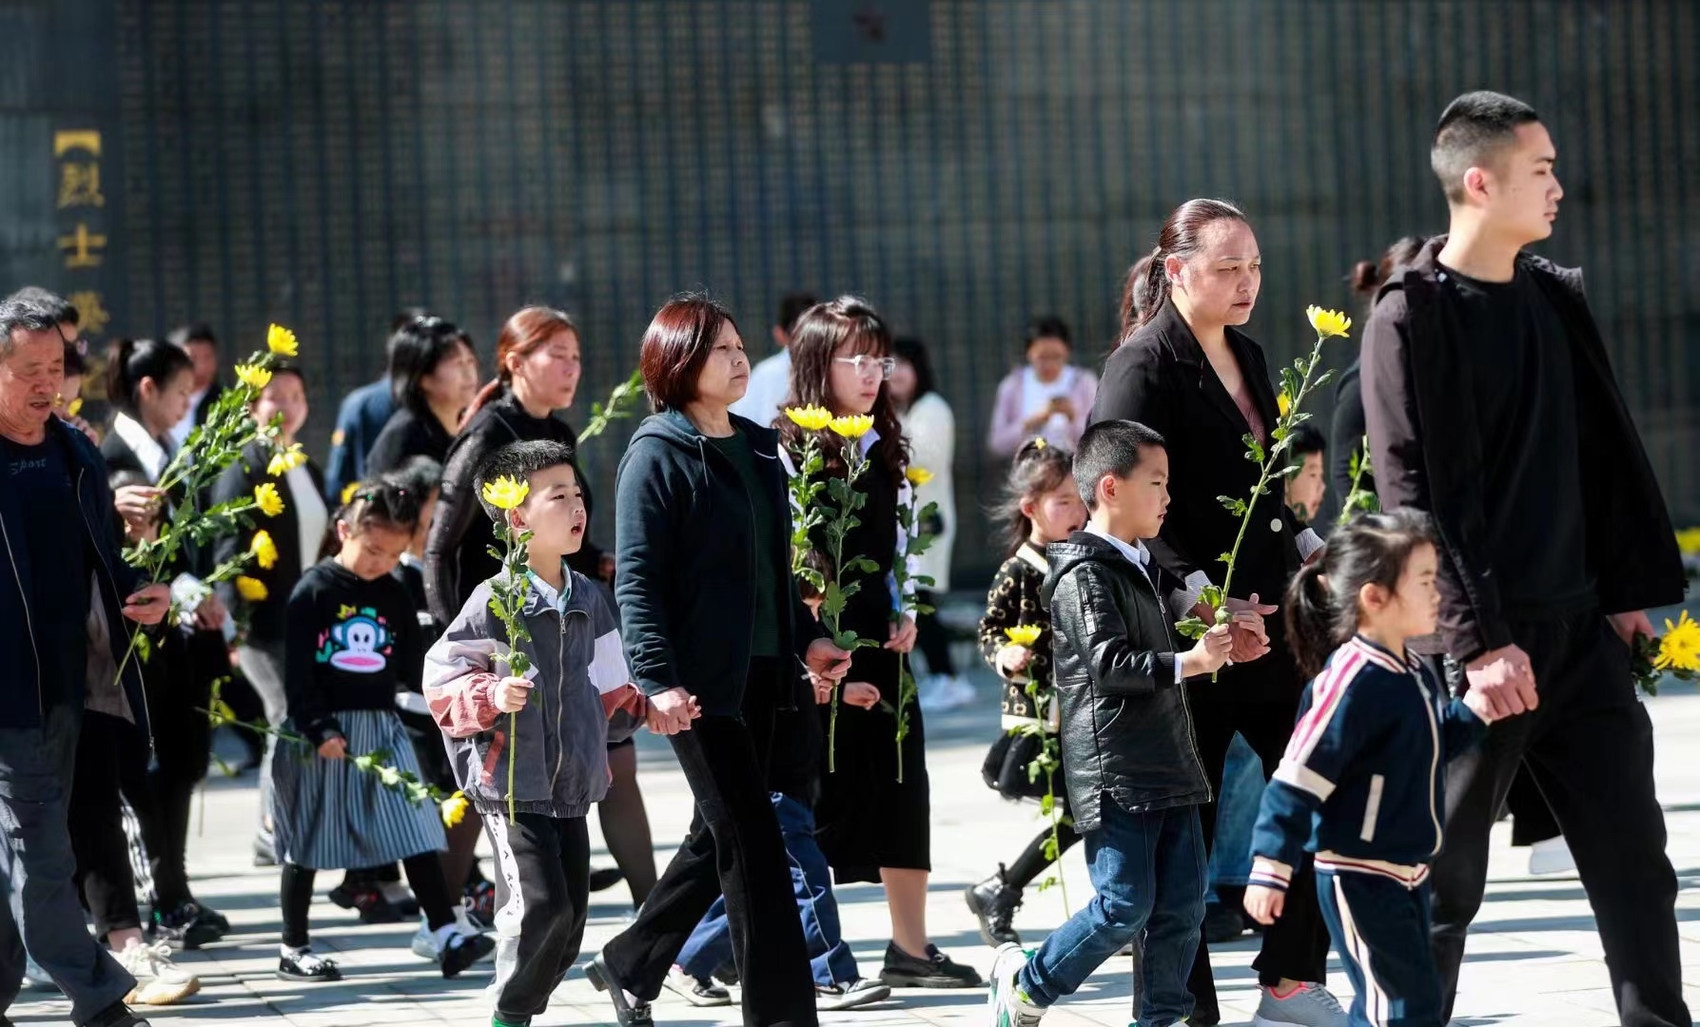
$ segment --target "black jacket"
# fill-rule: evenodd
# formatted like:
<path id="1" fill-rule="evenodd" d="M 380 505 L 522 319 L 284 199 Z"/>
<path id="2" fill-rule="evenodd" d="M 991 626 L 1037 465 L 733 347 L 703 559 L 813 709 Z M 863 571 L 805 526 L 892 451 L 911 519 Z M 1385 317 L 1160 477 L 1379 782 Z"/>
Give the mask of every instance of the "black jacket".
<path id="1" fill-rule="evenodd" d="M 649 416 L 635 432 L 618 469 L 616 507 L 616 588 L 623 639 L 634 681 L 650 696 L 678 686 L 696 696 L 706 714 L 735 717 L 740 711 L 749 666 L 752 625 L 757 598 L 753 581 L 755 527 L 749 498 L 736 469 L 682 414 L 671 412 Z M 780 524 L 774 563 L 779 577 L 780 651 L 802 655 L 811 642 L 824 635 L 802 603 L 788 567 L 792 523 L 784 470 L 778 459 L 778 433 L 735 415 L 731 422 L 748 440 Z"/>
<path id="2" fill-rule="evenodd" d="M 1153 561 L 1158 580 L 1155 584 L 1108 541 L 1086 532 L 1075 532 L 1068 541 L 1048 546 L 1049 571 L 1043 593 L 1051 608 L 1056 689 L 1061 713 L 1061 747 L 1067 793 L 1077 830 L 1088 831 L 1097 827 L 1105 799 L 1129 812 L 1145 812 L 1210 801 L 1210 790 L 1194 738 L 1187 688 L 1176 682 L 1177 639 L 1168 610 L 1159 595 L 1179 585 Z"/>
<path id="3" fill-rule="evenodd" d="M 1362 393 L 1361 368 L 1361 354 L 1341 374 L 1336 388 L 1335 401 L 1328 442 L 1328 496 L 1325 508 L 1337 514 L 1352 491 L 1351 463 L 1353 456 L 1363 450 L 1366 431 L 1364 403 Z M 1376 489 L 1374 475 L 1365 472 L 1357 481 L 1357 488 L 1373 493 Z"/>
<path id="4" fill-rule="evenodd" d="M 431 614 L 441 624 L 452 623 L 468 597 L 480 583 L 499 572 L 500 564 L 488 551 L 497 543 L 495 527 L 476 496 L 475 476 L 486 458 L 501 447 L 515 441 L 552 440 L 576 446 L 574 429 L 555 417 L 532 417 L 509 391 L 504 390 L 464 424 L 448 450 L 439 498 L 426 542 L 424 569 Z M 580 552 L 567 560 L 573 568 L 594 579 L 602 553 L 587 540 Z M 575 461 L 575 469 L 589 515 L 592 505 L 589 483 Z"/>
<path id="5" fill-rule="evenodd" d="M 441 464 L 446 462 L 454 437 L 432 413 L 420 414 L 404 404 L 397 408 L 379 434 L 366 458 L 365 475 L 375 476 L 397 469 L 413 456 L 424 455 Z"/>
<path id="6" fill-rule="evenodd" d="M 1432 239 L 1411 266 L 1396 270 L 1382 289 L 1365 331 L 1363 351 L 1363 398 L 1382 507 L 1410 506 L 1431 512 L 1442 539 L 1440 636 L 1449 654 L 1463 661 L 1513 642 L 1511 630 L 1502 612 L 1492 553 L 1484 551 L 1485 509 L 1493 500 L 1492 483 L 1484 480 L 1481 440 L 1474 410 L 1456 397 L 1470 395 L 1469 371 L 1442 311 L 1437 257 L 1447 237 Z M 1583 293 L 1581 273 L 1523 253 L 1518 258 L 1518 272 L 1530 274 L 1566 328 L 1575 373 L 1579 460 L 1583 469 L 1586 561 L 1602 611 L 1612 614 L 1681 602 L 1686 582 L 1667 507 L 1634 424 L 1616 384 L 1606 350 Z"/>
<path id="7" fill-rule="evenodd" d="M 1226 566 L 1217 557 L 1232 550 L 1241 520 L 1223 507 L 1218 496 L 1248 498 L 1258 479 L 1259 467 L 1246 458 L 1243 438 L 1250 426 L 1210 365 L 1199 343 L 1171 302 L 1109 357 L 1102 375 L 1090 422 L 1127 418 L 1157 430 L 1166 439 L 1170 468 L 1171 505 L 1159 539 L 1146 541 L 1160 563 L 1184 577 L 1201 569 L 1215 585 L 1222 585 Z M 1235 598 L 1258 592 L 1266 602 L 1281 596 L 1299 561 L 1294 539 L 1299 527 L 1284 503 L 1278 481 L 1259 501 L 1242 546 L 1232 586 Z M 1272 429 L 1279 414 L 1263 350 L 1246 335 L 1230 328 L 1225 332 L 1264 426 Z"/>
<path id="8" fill-rule="evenodd" d="M 249 547 L 255 531 L 263 529 L 272 537 L 278 552 L 278 560 L 269 571 L 250 559 L 244 574 L 261 582 L 267 589 L 267 598 L 254 604 L 240 599 L 231 588 L 220 589 L 227 606 L 234 611 L 239 603 L 248 610 L 250 639 L 259 643 L 282 643 L 285 636 L 285 614 L 292 591 L 306 570 L 318 562 L 318 549 L 302 552 L 296 497 L 285 476 L 275 478 L 266 472 L 273 452 L 267 443 L 254 442 L 223 472 L 212 488 L 212 500 L 214 504 L 251 495 L 259 483 L 274 483 L 284 503 L 284 510 L 272 518 L 256 511 L 252 516 L 253 527 L 222 535 L 213 545 L 214 564 L 222 563 Z M 324 482 L 317 466 L 310 462 L 305 465 L 321 503 Z M 327 525 L 335 513 L 327 508 Z"/>

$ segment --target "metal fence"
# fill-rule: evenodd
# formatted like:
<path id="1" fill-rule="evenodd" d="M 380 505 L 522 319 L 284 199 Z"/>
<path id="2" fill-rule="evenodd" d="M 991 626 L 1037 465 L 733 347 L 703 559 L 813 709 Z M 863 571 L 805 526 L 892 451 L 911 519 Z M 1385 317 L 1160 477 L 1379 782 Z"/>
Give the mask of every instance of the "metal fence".
<path id="1" fill-rule="evenodd" d="M 731 304 L 758 355 L 778 296 L 791 289 L 860 293 L 930 346 L 958 420 L 959 567 L 996 563 L 977 510 L 1002 475 L 980 450 L 994 386 L 1016 360 L 1020 327 L 1030 315 L 1056 312 L 1075 325 L 1081 362 L 1096 365 L 1112 341 L 1121 277 L 1171 207 L 1194 194 L 1233 198 L 1251 214 L 1265 257 L 1265 288 L 1250 330 L 1278 358 L 1305 345 L 1304 304 L 1349 305 L 1345 271 L 1399 235 L 1442 229 L 1446 213 L 1425 156 L 1433 120 L 1465 88 L 1494 87 L 1531 100 L 1554 132 L 1567 196 L 1547 255 L 1582 264 L 1624 388 L 1679 521 L 1700 521 L 1696 407 L 1700 213 L 1700 6 L 1680 0 L 1401 2 L 1350 0 L 816 0 L 519 0 L 62 0 L 0 6 L 0 24 L 77 19 L 110 35 L 110 66 L 89 70 L 110 127 L 105 279 L 115 329 L 153 333 L 188 317 L 208 320 L 231 339 L 253 340 L 269 319 L 291 323 L 305 341 L 315 409 L 308 437 L 325 438 L 337 395 L 377 374 L 390 312 L 422 304 L 466 325 L 486 352 L 504 315 L 528 300 L 563 305 L 586 327 L 586 404 L 625 374 L 652 309 L 677 289 L 707 288 Z M 51 69 L 5 94 L 0 137 L 34 145 L 58 78 Z M 6 214 L 18 230 L 2 244 L 11 266 L 57 269 L 67 250 L 44 246 L 34 188 Z M 597 476 L 610 475 L 623 432 L 589 447 Z"/>

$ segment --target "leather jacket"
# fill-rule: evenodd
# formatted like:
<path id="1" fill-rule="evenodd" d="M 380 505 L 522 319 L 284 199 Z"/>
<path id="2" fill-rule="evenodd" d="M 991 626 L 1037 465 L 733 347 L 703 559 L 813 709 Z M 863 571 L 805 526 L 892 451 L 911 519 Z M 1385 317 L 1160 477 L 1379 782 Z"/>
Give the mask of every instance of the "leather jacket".
<path id="1" fill-rule="evenodd" d="M 1160 596 L 1182 585 L 1153 561 L 1148 564 L 1156 582 L 1107 541 L 1087 532 L 1075 532 L 1068 540 L 1048 546 L 1049 571 L 1042 591 L 1052 613 L 1054 678 L 1059 701 L 1064 778 L 1077 831 L 1094 830 L 1106 800 L 1133 814 L 1208 802 L 1211 794 L 1194 738 L 1187 689 L 1176 680 L 1177 643 L 1172 618 Z"/>

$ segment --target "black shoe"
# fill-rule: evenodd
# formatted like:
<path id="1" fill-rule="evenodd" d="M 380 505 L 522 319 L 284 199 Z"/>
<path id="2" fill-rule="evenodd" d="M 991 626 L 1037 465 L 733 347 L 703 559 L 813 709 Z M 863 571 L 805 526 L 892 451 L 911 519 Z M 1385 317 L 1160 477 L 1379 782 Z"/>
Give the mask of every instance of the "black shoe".
<path id="1" fill-rule="evenodd" d="M 150 1027 L 148 1021 L 136 1017 L 124 1003 L 117 1002 L 96 1013 L 92 1018 L 87 1021 L 85 1027 Z M 11 1022 L 0 1015 L 0 1023 L 7 1027 L 11 1027 Z"/>
<path id="2" fill-rule="evenodd" d="M 276 974 L 280 979 L 296 981 L 319 982 L 340 981 L 342 976 L 334 960 L 317 955 L 304 947 L 281 956 Z"/>
<path id="3" fill-rule="evenodd" d="M 200 911 L 196 921 L 210 925 L 218 931 L 220 938 L 229 933 L 231 929 L 230 923 L 224 915 L 200 904 Z"/>
<path id="4" fill-rule="evenodd" d="M 893 942 L 888 945 L 880 978 L 881 983 L 893 988 L 970 988 L 982 986 L 983 982 L 977 971 L 972 968 L 955 963 L 929 943 L 926 958 L 918 958 L 903 951 Z"/>
<path id="5" fill-rule="evenodd" d="M 738 986 L 740 978 L 735 962 L 729 961 L 715 968 L 712 972 L 712 977 L 727 987 Z"/>
<path id="6" fill-rule="evenodd" d="M 1020 944 L 1019 936 L 1012 926 L 1013 916 L 1022 903 L 1022 889 L 1008 885 L 1005 867 L 1001 863 L 997 874 L 965 890 L 965 900 L 968 907 L 978 920 L 982 940 L 990 947 L 995 949 L 1005 944 Z"/>
<path id="7" fill-rule="evenodd" d="M 439 954 L 438 961 L 444 978 L 452 978 L 491 953 L 496 945 L 495 940 L 483 934 L 463 934 L 456 931 L 450 935 L 447 943 Z"/>
<path id="8" fill-rule="evenodd" d="M 621 882 L 624 878 L 623 872 L 617 868 L 602 868 L 592 870 L 588 876 L 589 892 L 598 892 L 606 890 Z"/>
<path id="9" fill-rule="evenodd" d="M 1216 903 L 1210 903 L 1206 908 L 1202 928 L 1202 934 L 1205 941 L 1211 945 L 1223 944 L 1237 940 L 1244 934 L 1244 921 L 1239 910 L 1231 909 Z"/>
<path id="10" fill-rule="evenodd" d="M 155 934 L 169 940 L 178 942 L 183 949 L 194 950 L 222 938 L 224 933 L 209 919 L 203 916 L 203 910 L 195 903 L 189 900 L 168 911 L 154 910 L 152 917 Z"/>
<path id="11" fill-rule="evenodd" d="M 342 907 L 356 911 L 362 924 L 389 924 L 402 922 L 403 917 L 384 897 L 377 887 L 361 887 L 346 892 L 340 897 L 333 895 L 333 902 Z"/>
<path id="12" fill-rule="evenodd" d="M 585 968 L 586 976 L 597 991 L 608 992 L 614 1007 L 619 1027 L 655 1027 L 650 1003 L 642 1000 L 629 1003 L 621 983 L 609 972 L 602 954 L 598 953 Z"/>

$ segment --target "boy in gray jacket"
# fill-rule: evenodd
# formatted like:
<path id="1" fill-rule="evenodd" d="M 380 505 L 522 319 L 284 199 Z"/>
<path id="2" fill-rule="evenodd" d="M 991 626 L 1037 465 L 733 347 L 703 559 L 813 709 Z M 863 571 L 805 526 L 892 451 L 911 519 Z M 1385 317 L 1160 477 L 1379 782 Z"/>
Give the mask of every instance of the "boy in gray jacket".
<path id="1" fill-rule="evenodd" d="M 585 816 L 607 791 L 606 721 L 619 708 L 643 716 L 643 696 L 631 685 L 614 616 L 592 582 L 566 567 L 564 559 L 582 546 L 586 514 L 571 447 L 551 440 L 513 443 L 492 455 L 476 477 L 480 497 L 485 484 L 506 476 L 530 486 L 526 499 L 510 512 L 485 505 L 492 518 L 509 517 L 515 528 L 532 533 L 527 546 L 529 591 L 523 613 L 532 638 L 520 646 L 532 663 L 524 677 L 501 676 L 510 643 L 504 626 L 491 610 L 491 582 L 482 582 L 427 656 L 424 692 L 433 717 L 444 732 L 455 779 L 483 820 L 498 862 L 496 928 L 498 940 L 495 978 L 490 987 L 495 1027 L 522 1027 L 545 1010 L 549 997 L 578 956 L 587 913 L 589 846 Z M 511 783 L 513 817 L 509 819 L 509 748 L 516 754 Z"/>

